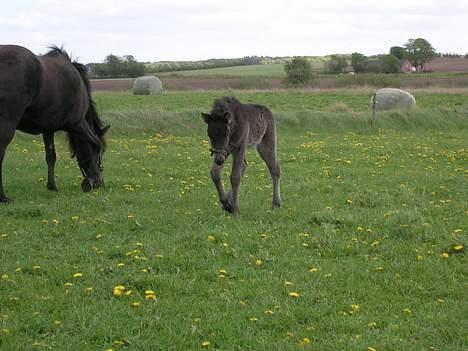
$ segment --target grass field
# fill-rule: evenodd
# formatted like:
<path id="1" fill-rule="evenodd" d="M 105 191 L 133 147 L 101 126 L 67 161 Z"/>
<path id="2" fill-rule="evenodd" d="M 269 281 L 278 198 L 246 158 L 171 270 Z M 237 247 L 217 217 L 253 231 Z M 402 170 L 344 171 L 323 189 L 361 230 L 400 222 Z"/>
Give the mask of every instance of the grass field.
<path id="1" fill-rule="evenodd" d="M 0 350 L 441 350 L 466 350 L 468 345 L 467 264 L 466 252 L 468 221 L 466 174 L 468 129 L 468 101 L 465 93 L 417 92 L 418 108 L 410 113 L 391 112 L 378 115 L 376 128 L 369 127 L 368 92 L 278 92 L 182 92 L 153 97 L 101 93 L 96 96 L 98 107 L 112 127 L 104 160 L 106 188 L 86 194 L 80 191 L 80 172 L 69 156 L 63 138 L 57 137 L 59 154 L 56 170 L 59 193 L 46 190 L 46 167 L 41 139 L 19 133 L 8 149 L 4 167 L 4 186 L 13 203 L 0 207 Z M 239 219 L 222 214 L 209 175 L 210 162 L 209 147 L 199 112 L 209 110 L 213 97 L 233 93 L 241 100 L 270 104 L 279 119 L 279 155 L 282 167 L 282 209 L 271 212 L 271 185 L 265 166 L 253 150 L 249 151 L 247 172 L 241 183 Z"/>

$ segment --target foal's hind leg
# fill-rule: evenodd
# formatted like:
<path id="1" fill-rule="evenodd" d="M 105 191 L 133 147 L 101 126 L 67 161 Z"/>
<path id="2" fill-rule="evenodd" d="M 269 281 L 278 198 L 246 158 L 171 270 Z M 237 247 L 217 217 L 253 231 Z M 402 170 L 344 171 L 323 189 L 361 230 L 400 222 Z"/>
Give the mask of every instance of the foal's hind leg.
<path id="1" fill-rule="evenodd" d="M 11 201 L 7 198 L 4 192 L 2 179 L 2 166 L 5 154 L 6 149 L 8 145 L 12 139 L 15 133 L 16 127 L 11 121 L 5 120 L 2 121 L 2 117 L 0 114 L 0 203 L 6 203 Z"/>
<path id="2" fill-rule="evenodd" d="M 55 183 L 54 174 L 54 168 L 56 160 L 56 155 L 54 143 L 54 132 L 47 132 L 43 134 L 43 139 L 45 148 L 47 167 L 48 165 L 48 176 L 47 187 L 49 190 L 58 191 Z"/>
<path id="3" fill-rule="evenodd" d="M 280 188 L 280 182 L 281 170 L 280 165 L 277 159 L 276 151 L 276 147 L 274 138 L 270 138 L 266 135 L 267 138 L 264 138 L 260 144 L 258 144 L 257 149 L 261 157 L 266 163 L 269 169 L 270 174 L 272 179 L 273 194 L 273 198 L 272 205 L 273 209 L 280 207 L 281 203 Z"/>

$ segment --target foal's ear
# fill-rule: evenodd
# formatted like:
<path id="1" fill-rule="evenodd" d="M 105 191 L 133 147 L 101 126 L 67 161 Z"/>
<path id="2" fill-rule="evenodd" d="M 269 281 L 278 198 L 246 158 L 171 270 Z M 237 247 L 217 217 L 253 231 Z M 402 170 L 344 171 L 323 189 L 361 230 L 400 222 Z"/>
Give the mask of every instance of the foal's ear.
<path id="1" fill-rule="evenodd" d="M 211 119 L 211 115 L 206 113 L 201 113 L 201 115 L 205 123 L 208 123 Z"/>
<path id="2" fill-rule="evenodd" d="M 225 112 L 223 116 L 227 124 L 230 124 L 231 123 L 232 115 L 228 110 L 227 112 Z"/>

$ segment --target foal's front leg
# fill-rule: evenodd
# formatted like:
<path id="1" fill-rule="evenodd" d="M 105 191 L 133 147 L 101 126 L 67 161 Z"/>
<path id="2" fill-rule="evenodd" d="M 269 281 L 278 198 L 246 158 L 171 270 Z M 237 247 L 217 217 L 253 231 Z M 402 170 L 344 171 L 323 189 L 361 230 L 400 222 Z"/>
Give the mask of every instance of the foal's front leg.
<path id="1" fill-rule="evenodd" d="M 231 212 L 231 204 L 230 200 L 226 194 L 224 190 L 224 188 L 221 181 L 221 172 L 223 168 L 223 165 L 218 165 L 214 162 L 213 165 L 211 169 L 211 176 L 214 183 L 216 187 L 220 201 L 223 206 L 223 209 L 228 212 Z"/>
<path id="2" fill-rule="evenodd" d="M 240 213 L 238 201 L 238 197 L 240 182 L 242 176 L 245 169 L 245 151 L 241 151 L 237 153 L 233 153 L 233 163 L 232 170 L 230 178 L 231 182 L 231 192 L 230 190 L 231 196 L 232 206 L 231 213 L 234 215 L 239 215 Z"/>
<path id="3" fill-rule="evenodd" d="M 54 172 L 54 168 L 56 160 L 56 155 L 54 143 L 54 132 L 47 132 L 43 134 L 43 139 L 45 148 L 46 160 L 48 168 L 48 176 L 47 187 L 49 190 L 58 191 L 55 183 Z"/>

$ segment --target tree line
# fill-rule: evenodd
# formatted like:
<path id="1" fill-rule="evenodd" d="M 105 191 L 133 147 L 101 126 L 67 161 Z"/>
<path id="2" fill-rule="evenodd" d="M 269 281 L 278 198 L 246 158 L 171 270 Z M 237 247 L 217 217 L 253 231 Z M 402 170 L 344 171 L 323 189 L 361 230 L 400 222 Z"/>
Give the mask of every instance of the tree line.
<path id="1" fill-rule="evenodd" d="M 416 39 L 410 39 L 402 46 L 395 46 L 391 47 L 389 53 L 372 57 L 368 57 L 361 53 L 357 52 L 352 53 L 349 61 L 347 55 L 331 55 L 324 68 L 325 73 L 343 73 L 352 68 L 352 72 L 357 74 L 364 73 L 397 73 L 401 71 L 401 61 L 407 59 L 417 71 L 424 71 L 425 65 L 439 55 L 431 44 L 426 39 L 420 38 Z M 285 63 L 284 68 L 287 76 L 285 80 L 286 84 L 292 86 L 299 86 L 308 84 L 312 78 L 312 70 L 310 62 L 305 57 L 295 57 L 289 62 Z"/>

